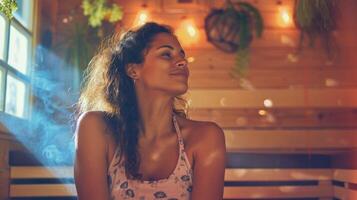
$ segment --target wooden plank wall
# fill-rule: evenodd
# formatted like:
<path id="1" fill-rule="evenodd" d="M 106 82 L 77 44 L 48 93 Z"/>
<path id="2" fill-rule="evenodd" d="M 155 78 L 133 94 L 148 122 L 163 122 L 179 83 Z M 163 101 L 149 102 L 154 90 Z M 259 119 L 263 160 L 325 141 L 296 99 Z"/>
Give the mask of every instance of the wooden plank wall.
<path id="1" fill-rule="evenodd" d="M 300 32 L 292 25 L 284 28 L 280 26 L 277 20 L 279 7 L 285 7 L 288 11 L 292 11 L 294 0 L 284 0 L 280 1 L 270 0 L 247 0 L 260 10 L 265 22 L 265 29 L 262 38 L 253 40 L 251 51 L 251 57 L 248 76 L 242 81 L 234 78 L 230 75 L 230 71 L 235 64 L 234 55 L 222 52 L 206 41 L 203 21 L 211 8 L 222 8 L 224 0 L 206 1 L 199 0 L 186 4 L 181 4 L 174 0 L 161 1 L 157 0 L 147 0 L 147 6 L 151 19 L 158 22 L 169 24 L 174 28 L 179 27 L 181 19 L 193 18 L 200 32 L 200 39 L 197 44 L 184 47 L 189 57 L 193 57 L 194 61 L 189 65 L 190 73 L 188 98 L 191 105 L 190 116 L 194 119 L 215 121 L 224 128 L 227 133 L 234 131 L 242 135 L 267 130 L 277 130 L 288 138 L 296 130 L 312 141 L 311 145 L 318 144 L 319 138 L 309 138 L 309 130 L 313 129 L 323 135 L 326 131 L 337 135 L 341 132 L 341 138 L 353 141 L 355 133 L 349 136 L 343 135 L 343 129 L 356 133 L 357 115 L 355 102 L 357 97 L 355 89 L 357 85 L 355 78 L 357 74 L 357 57 L 353 55 L 357 47 L 357 42 L 354 36 L 357 29 L 352 19 L 356 18 L 356 14 L 353 10 L 357 3 L 351 0 L 338 1 L 340 10 L 338 18 L 338 29 L 334 34 L 338 46 L 336 59 L 330 62 L 321 46 L 321 41 L 317 40 L 315 48 L 305 47 L 301 54 L 296 54 L 297 45 Z M 125 8 L 123 27 L 130 27 L 143 1 L 131 1 L 117 0 L 117 2 Z M 283 153 L 288 149 L 283 147 L 293 143 L 276 142 L 272 152 L 279 152 Z M 272 98 L 275 105 L 271 108 L 264 108 L 263 103 L 264 98 Z M 313 151 L 307 146 L 296 152 L 313 153 L 321 153 L 317 150 Z M 329 153 L 341 153 L 341 148 L 336 147 L 332 148 L 326 147 Z M 356 148 L 352 145 L 342 149 L 347 150 Z M 270 136 L 274 137 L 275 131 L 268 131 Z M 259 114 L 260 109 L 266 111 L 264 115 Z M 331 139 L 335 136 L 326 134 L 327 138 Z M 229 145 L 235 141 L 228 141 Z"/>
<path id="2" fill-rule="evenodd" d="M 191 105 L 190 116 L 194 119 L 215 121 L 224 128 L 227 136 L 238 140 L 243 138 L 244 134 L 259 133 L 264 134 L 267 129 L 267 137 L 282 134 L 287 140 L 276 141 L 270 148 L 270 153 L 281 153 L 292 152 L 320 154 L 322 152 L 332 155 L 343 152 L 348 153 L 356 145 L 314 148 L 313 144 L 318 144 L 321 138 L 309 135 L 312 130 L 326 135 L 327 140 L 340 136 L 342 140 L 354 141 L 357 127 L 356 94 L 357 57 L 353 54 L 357 50 L 356 29 L 355 22 L 356 14 L 353 10 L 357 3 L 351 0 L 338 1 L 340 9 L 338 21 L 338 29 L 334 34 L 338 46 L 336 60 L 329 61 L 318 39 L 314 49 L 305 47 L 301 54 L 295 55 L 300 32 L 293 25 L 285 28 L 279 26 L 277 19 L 279 6 L 284 6 L 291 12 L 294 4 L 294 0 L 248 0 L 260 10 L 265 22 L 265 30 L 261 39 L 253 39 L 249 72 L 243 82 L 231 77 L 230 72 L 235 63 L 234 54 L 227 54 L 213 47 L 205 38 L 203 21 L 211 8 L 220 8 L 224 5 L 224 0 L 206 1 L 194 1 L 188 4 L 180 4 L 173 0 L 162 1 L 158 0 L 147 0 L 147 6 L 152 20 L 159 22 L 169 24 L 174 28 L 178 28 L 182 19 L 193 18 L 198 27 L 201 39 L 197 44 L 184 47 L 189 57 L 193 57 L 194 61 L 190 63 L 189 98 Z M 123 27 L 130 27 L 142 3 L 141 1 L 131 1 L 117 0 L 125 9 Z M 289 144 L 293 145 L 294 141 L 287 139 L 295 134 L 297 129 L 308 141 L 305 147 L 288 149 Z M 229 141 L 234 152 L 245 151 L 269 153 L 263 147 L 259 150 L 254 144 L 255 140 L 251 139 L 252 148 L 242 148 L 238 147 L 239 142 Z M 256 99 L 261 98 L 275 98 L 275 105 L 271 108 L 264 108 L 262 101 Z M 352 133 L 348 136 L 343 133 L 345 129 Z M 243 137 L 232 136 L 232 132 L 238 133 Z M 266 111 L 266 115 L 259 115 L 260 110 Z M 335 103 L 327 103 L 332 99 L 336 99 Z M 245 92 L 249 91 L 250 95 L 244 96 Z M 298 94 L 299 99 L 294 98 L 294 94 Z M 202 96 L 205 100 L 203 104 Z"/>

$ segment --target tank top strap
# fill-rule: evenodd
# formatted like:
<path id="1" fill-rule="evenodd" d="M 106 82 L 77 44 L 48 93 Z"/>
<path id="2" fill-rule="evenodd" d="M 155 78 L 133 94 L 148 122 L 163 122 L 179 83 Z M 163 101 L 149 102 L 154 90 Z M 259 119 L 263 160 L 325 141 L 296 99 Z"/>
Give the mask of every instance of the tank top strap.
<path id="1" fill-rule="evenodd" d="M 175 128 L 178 138 L 180 150 L 183 151 L 184 149 L 184 143 L 180 128 L 176 118 L 175 114 L 173 114 L 173 120 Z"/>

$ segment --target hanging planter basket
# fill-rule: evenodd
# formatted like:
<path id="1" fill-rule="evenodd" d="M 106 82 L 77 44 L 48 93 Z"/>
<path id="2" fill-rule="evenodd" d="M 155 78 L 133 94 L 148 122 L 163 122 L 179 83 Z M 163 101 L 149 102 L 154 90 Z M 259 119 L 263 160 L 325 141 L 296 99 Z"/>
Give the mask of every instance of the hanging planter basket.
<path id="1" fill-rule="evenodd" d="M 237 51 L 239 47 L 241 42 L 245 42 L 248 46 L 250 44 L 253 38 L 251 32 L 247 32 L 248 34 L 244 36 L 244 41 L 240 41 L 240 35 L 239 33 L 242 28 L 251 28 L 252 20 L 250 19 L 243 19 L 246 15 L 240 16 L 235 10 L 231 9 L 226 10 L 220 9 L 216 9 L 212 10 L 205 20 L 205 29 L 207 38 L 209 42 L 219 49 L 225 52 L 232 53 Z M 242 19 L 247 24 L 240 24 Z M 240 27 L 247 25 L 249 27 Z"/>
<path id="2" fill-rule="evenodd" d="M 225 9 L 214 9 L 209 13 L 205 19 L 205 31 L 207 40 L 220 50 L 229 53 L 236 53 L 236 65 L 233 70 L 234 74 L 238 74 L 242 77 L 245 73 L 249 63 L 249 47 L 254 37 L 254 32 L 257 37 L 262 36 L 263 26 L 263 20 L 259 11 L 249 3 L 241 2 L 232 3 L 231 1 L 227 1 Z"/>
<path id="3" fill-rule="evenodd" d="M 308 39 L 308 43 L 310 47 L 314 47 L 315 41 L 317 38 L 321 39 L 321 43 L 329 59 L 333 59 L 335 55 L 335 51 L 337 47 L 333 37 L 333 33 L 337 28 L 337 15 L 338 17 L 337 0 L 295 0 L 294 13 L 294 22 L 296 26 L 300 31 L 300 36 L 298 49 L 298 53 L 303 50 L 303 45 L 306 39 Z"/>

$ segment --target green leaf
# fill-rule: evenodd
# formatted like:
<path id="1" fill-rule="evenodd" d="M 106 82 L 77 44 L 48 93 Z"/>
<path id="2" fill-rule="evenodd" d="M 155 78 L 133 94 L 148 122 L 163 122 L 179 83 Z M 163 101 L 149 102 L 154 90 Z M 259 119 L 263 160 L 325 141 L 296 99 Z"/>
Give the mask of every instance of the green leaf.
<path id="1" fill-rule="evenodd" d="M 123 11 L 122 7 L 118 7 L 120 6 L 114 4 L 112 7 L 111 12 L 110 10 L 110 15 L 109 22 L 113 23 L 118 21 L 123 18 Z"/>
<path id="2" fill-rule="evenodd" d="M 82 2 L 83 14 L 88 17 L 89 25 L 92 27 L 97 27 L 101 25 L 103 20 L 106 19 L 104 18 L 109 16 L 108 21 L 112 23 L 116 22 L 122 19 L 123 15 L 123 11 L 121 7 L 120 7 L 116 4 L 112 4 L 112 6 L 108 6 L 107 4 L 107 0 L 83 0 Z"/>
<path id="3" fill-rule="evenodd" d="M 257 37 L 261 37 L 264 28 L 264 24 L 263 19 L 258 9 L 248 3 L 244 2 L 240 2 L 236 3 L 239 9 L 236 9 L 232 3 L 229 0 L 227 7 L 225 11 L 225 17 L 234 17 L 239 25 L 239 47 L 237 51 L 236 50 L 235 65 L 231 72 L 232 77 L 237 78 L 242 78 L 246 76 L 248 72 L 249 65 L 250 51 L 249 47 L 253 36 L 253 32 L 254 30 Z M 250 23 L 253 22 L 253 24 Z"/>
<path id="4" fill-rule="evenodd" d="M 259 37 L 261 37 L 263 30 L 264 25 L 264 21 L 258 9 L 251 5 L 251 4 L 244 2 L 239 2 L 238 4 L 242 9 L 250 14 L 253 18 L 254 24 L 254 28 L 256 32 L 256 36 Z"/>
<path id="5" fill-rule="evenodd" d="M 250 34 L 249 21 L 248 16 L 243 13 L 241 13 L 240 16 L 240 20 L 239 39 L 239 47 L 240 49 L 244 49 L 248 47 L 250 42 L 251 32 Z"/>
<path id="6" fill-rule="evenodd" d="M 248 72 L 249 64 L 250 52 L 249 48 L 244 48 L 246 49 L 239 49 L 236 53 L 236 58 L 235 56 L 236 64 L 234 67 L 232 72 L 238 76 L 238 77 L 242 78 L 246 76 Z"/>
<path id="7" fill-rule="evenodd" d="M 0 12 L 4 14 L 8 19 L 11 19 L 13 17 L 13 13 L 17 10 L 18 6 L 16 2 L 16 0 L 4 0 L 0 1 Z"/>

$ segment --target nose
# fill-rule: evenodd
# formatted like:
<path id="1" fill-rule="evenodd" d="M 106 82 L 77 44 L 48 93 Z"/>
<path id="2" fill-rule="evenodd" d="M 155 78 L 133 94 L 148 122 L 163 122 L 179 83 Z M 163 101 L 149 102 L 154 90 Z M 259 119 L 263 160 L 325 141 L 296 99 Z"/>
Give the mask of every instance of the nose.
<path id="1" fill-rule="evenodd" d="M 187 66 L 187 61 L 188 60 L 185 59 L 181 60 L 176 63 L 176 67 L 183 68 Z"/>

